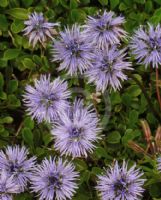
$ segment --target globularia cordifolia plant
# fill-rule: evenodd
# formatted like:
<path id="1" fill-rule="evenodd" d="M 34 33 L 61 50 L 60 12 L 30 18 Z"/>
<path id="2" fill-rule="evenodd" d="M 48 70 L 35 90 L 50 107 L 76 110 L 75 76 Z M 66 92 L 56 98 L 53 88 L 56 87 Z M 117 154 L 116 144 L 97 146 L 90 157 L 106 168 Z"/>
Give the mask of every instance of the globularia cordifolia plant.
<path id="1" fill-rule="evenodd" d="M 88 153 L 91 153 L 95 147 L 94 142 L 95 142 L 99 139 L 100 139 L 99 133 L 101 129 L 97 126 L 99 126 L 99 120 L 95 111 L 90 107 L 92 106 L 85 107 L 82 100 L 75 100 L 73 104 L 66 112 L 61 115 L 60 119 L 56 124 L 51 132 L 54 137 L 55 141 L 55 145 L 54 145 L 56 150 L 59 150 L 62 155 L 70 155 L 73 157 L 79 157 L 83 156 L 87 157 Z"/>
<path id="2" fill-rule="evenodd" d="M 20 186 L 16 184 L 14 177 L 14 175 L 10 175 L 7 171 L 1 169 L 0 174 L 0 199 L 3 200 L 12 200 L 12 196 L 13 194 L 17 194 L 20 193 Z"/>
<path id="3" fill-rule="evenodd" d="M 2 171 L 6 171 L 8 176 L 8 177 L 12 177 L 11 182 L 12 184 L 12 180 L 19 188 L 19 191 L 23 193 L 27 186 L 27 184 L 31 175 L 32 168 L 34 167 L 36 161 L 36 157 L 32 157 L 28 159 L 28 157 L 27 157 L 29 153 L 26 147 L 21 147 L 17 145 L 15 146 L 7 146 L 5 150 L 3 151 L 2 149 L 0 152 L 0 170 Z M 3 174 L 2 175 L 3 177 Z M 7 181 L 7 178 L 6 179 Z"/>
<path id="4" fill-rule="evenodd" d="M 45 121 L 50 122 L 58 117 L 60 113 L 64 111 L 69 107 L 69 103 L 68 100 L 70 96 L 70 91 L 68 90 L 68 86 L 67 82 L 62 80 L 58 78 L 53 81 L 50 80 L 50 75 L 46 76 L 47 75 L 41 75 L 39 80 L 35 79 L 34 86 L 28 85 L 26 86 L 25 91 L 24 98 L 25 106 L 26 104 L 28 114 L 32 116 L 32 118 L 35 118 L 39 122 Z"/>
<path id="5" fill-rule="evenodd" d="M 86 104 L 85 100 L 80 98 L 75 97 L 68 87 L 72 83 L 61 79 L 61 74 L 64 78 L 64 72 L 72 77 L 77 75 L 79 80 L 79 75 L 83 76 L 83 82 L 88 81 L 88 87 L 95 86 L 97 91 L 101 91 L 102 95 L 108 89 L 115 91 L 122 89 L 122 82 L 128 79 L 127 71 L 130 74 L 135 70 L 128 54 L 126 46 L 122 41 L 128 38 L 128 34 L 124 29 L 125 18 L 121 16 L 116 16 L 114 12 L 110 12 L 104 11 L 103 14 L 100 13 L 95 16 L 88 16 L 84 25 L 75 24 L 70 26 L 68 23 L 62 31 L 59 23 L 48 22 L 42 13 L 32 12 L 24 23 L 26 26 L 23 31 L 34 50 L 37 45 L 42 45 L 45 51 L 50 38 L 53 43 L 49 45 L 51 52 L 51 56 L 50 61 L 55 64 L 53 68 L 45 74 L 41 74 L 37 79 L 33 80 L 33 84 L 27 84 L 23 96 L 23 101 L 26 108 L 26 113 L 37 122 L 37 127 L 43 124 L 48 126 L 51 138 L 52 147 L 50 148 L 52 156 L 44 157 L 44 151 L 41 155 L 40 160 L 43 161 L 39 164 L 39 158 L 36 164 L 36 157 L 28 158 L 29 152 L 25 146 L 8 146 L 3 150 L 0 151 L 0 199 L 5 200 L 12 200 L 13 194 L 21 193 L 28 189 L 41 200 L 63 200 L 72 199 L 79 187 L 79 178 L 81 175 L 76 171 L 74 166 L 75 160 L 81 158 L 83 163 L 89 158 L 95 163 L 95 157 L 93 154 L 99 142 L 106 147 L 102 132 L 102 126 L 99 113 L 96 106 Z M 92 179 L 93 188 L 95 188 L 101 200 L 136 200 L 141 199 L 144 191 L 144 173 L 133 164 L 130 168 L 128 162 L 124 161 L 120 166 L 117 160 L 114 164 L 111 164 L 104 174 L 100 174 L 96 179 Z M 142 26 L 135 32 L 127 46 L 139 64 L 147 66 L 152 65 L 153 68 L 158 68 L 161 63 L 161 30 L 160 25 L 155 26 L 148 24 L 147 27 Z M 158 157 L 158 171 L 161 171 L 161 159 Z M 91 175 L 95 169 L 92 168 L 90 172 L 86 170 Z M 108 165 L 103 160 L 100 165 Z M 57 78 L 52 77 L 56 70 Z M 37 153 L 39 142 L 35 148 Z M 59 31 L 56 36 L 56 26 Z M 159 93 L 157 89 L 158 98 L 159 100 Z M 72 159 L 73 163 L 67 160 Z M 58 158 L 54 157 L 56 153 Z M 86 97 L 90 101 L 90 97 Z M 44 147 L 45 150 L 49 147 Z"/>
<path id="6" fill-rule="evenodd" d="M 78 172 L 74 171 L 75 169 L 74 165 L 70 162 L 64 161 L 60 158 L 58 159 L 49 157 L 51 158 L 47 159 L 44 159 L 41 164 L 38 165 L 34 167 L 33 173 L 31 177 L 31 189 L 32 191 L 37 193 L 39 197 L 40 200 L 44 200 L 43 199 L 48 200 L 59 199 L 57 200 L 71 199 L 75 192 L 78 187 L 77 182 L 79 176 Z"/>
<path id="7" fill-rule="evenodd" d="M 141 197 L 144 190 L 143 187 L 145 180 L 146 179 L 140 178 L 144 175 L 143 174 L 139 169 L 135 169 L 137 165 L 133 165 L 129 170 L 128 168 L 128 164 L 124 160 L 122 166 L 119 166 L 118 162 L 116 161 L 113 167 L 112 164 L 106 171 L 104 175 L 99 175 L 98 178 L 97 186 L 96 187 L 98 190 L 102 200 L 137 200 Z"/>

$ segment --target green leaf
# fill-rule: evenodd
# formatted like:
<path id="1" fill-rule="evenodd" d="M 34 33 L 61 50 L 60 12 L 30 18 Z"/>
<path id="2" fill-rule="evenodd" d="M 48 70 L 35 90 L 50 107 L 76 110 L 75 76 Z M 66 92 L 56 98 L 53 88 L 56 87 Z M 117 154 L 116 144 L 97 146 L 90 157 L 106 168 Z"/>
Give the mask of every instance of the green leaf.
<path id="1" fill-rule="evenodd" d="M 13 122 L 13 118 L 9 116 L 5 117 L 1 119 L 0 118 L 0 123 L 1 123 L 4 124 L 2 123 L 11 124 Z"/>
<path id="2" fill-rule="evenodd" d="M 42 63 L 41 59 L 38 55 L 34 55 L 33 57 L 33 61 L 38 65 L 41 65 Z"/>
<path id="3" fill-rule="evenodd" d="M 71 18 L 73 22 L 83 22 L 86 18 L 86 14 L 83 10 L 79 9 L 74 9 L 72 10 L 71 11 Z"/>
<path id="4" fill-rule="evenodd" d="M 2 73 L 0 71 L 0 91 L 2 91 L 3 90 L 4 80 Z"/>
<path id="5" fill-rule="evenodd" d="M 65 8 L 68 9 L 69 7 L 66 0 L 59 0 L 60 4 Z"/>
<path id="6" fill-rule="evenodd" d="M 140 86 L 134 85 L 130 86 L 127 90 L 128 94 L 131 96 L 135 97 L 139 96 L 142 92 L 140 88 L 138 87 Z"/>
<path id="7" fill-rule="evenodd" d="M 22 136 L 24 140 L 28 145 L 33 146 L 33 135 L 30 129 L 26 127 L 22 130 Z"/>
<path id="8" fill-rule="evenodd" d="M 137 122 L 138 122 L 138 118 L 139 114 L 136 110 L 132 110 L 131 112 L 130 110 L 129 117 L 129 123 L 134 124 Z"/>
<path id="9" fill-rule="evenodd" d="M 18 81 L 16 80 L 10 80 L 8 84 L 8 93 L 12 93 L 16 91 L 18 87 Z"/>
<path id="10" fill-rule="evenodd" d="M 105 149 L 102 147 L 97 147 L 95 151 L 95 155 L 99 158 L 103 157 L 106 158 L 107 157 L 107 153 Z"/>
<path id="11" fill-rule="evenodd" d="M 28 19 L 29 13 L 27 9 L 21 8 L 12 8 L 14 9 L 7 10 L 6 13 L 17 19 L 25 20 Z"/>
<path id="12" fill-rule="evenodd" d="M 127 5 L 126 4 L 122 2 L 121 4 L 120 2 L 119 9 L 121 11 L 123 11 L 128 9 Z"/>
<path id="13" fill-rule="evenodd" d="M 29 7 L 31 4 L 32 6 L 32 4 L 34 0 L 22 0 L 22 1 L 25 6 L 25 7 Z"/>
<path id="14" fill-rule="evenodd" d="M 8 0 L 0 0 L 0 6 L 3 7 L 7 7 L 8 4 Z"/>
<path id="15" fill-rule="evenodd" d="M 112 144 L 119 143 L 121 138 L 121 136 L 119 132 L 118 131 L 114 131 L 110 133 L 107 137 L 107 142 Z"/>
<path id="16" fill-rule="evenodd" d="M 77 0 L 70 0 L 70 9 L 74 9 L 78 7 L 78 3 Z"/>
<path id="17" fill-rule="evenodd" d="M 99 0 L 99 3 L 103 6 L 108 5 L 108 0 Z"/>
<path id="18" fill-rule="evenodd" d="M 145 11 L 148 13 L 152 11 L 153 9 L 153 5 L 152 1 L 148 0 L 145 4 Z"/>
<path id="19" fill-rule="evenodd" d="M 161 192 L 160 187 L 161 189 L 161 183 L 156 183 L 151 185 L 150 184 L 149 191 L 151 196 L 154 197 L 160 197 L 161 196 Z"/>
<path id="20" fill-rule="evenodd" d="M 112 11 L 119 3 L 119 0 L 110 0 L 110 3 L 111 7 L 110 5 Z"/>
<path id="21" fill-rule="evenodd" d="M 130 94 L 126 93 L 122 95 L 122 103 L 127 106 L 130 106 L 132 102 L 132 96 Z"/>
<path id="22" fill-rule="evenodd" d="M 98 175 L 102 173 L 103 171 L 101 168 L 97 167 L 93 167 L 92 169 L 92 173 L 96 175 Z"/>
<path id="23" fill-rule="evenodd" d="M 25 126 L 31 129 L 31 131 L 34 127 L 34 122 L 30 117 L 26 117 L 24 121 L 24 126 Z"/>
<path id="24" fill-rule="evenodd" d="M 0 30 L 5 31 L 8 29 L 8 23 L 7 19 L 5 15 L 0 14 Z"/>
<path id="25" fill-rule="evenodd" d="M 87 184 L 90 178 L 90 174 L 91 175 L 90 171 L 86 170 L 84 172 L 83 170 L 83 174 L 82 172 L 80 178 L 80 183 L 86 182 Z"/>
<path id="26" fill-rule="evenodd" d="M 24 60 L 22 62 L 25 68 L 30 69 L 34 68 L 36 66 L 34 62 L 29 58 L 24 58 Z"/>
<path id="27" fill-rule="evenodd" d="M 134 2 L 136 2 L 140 4 L 145 4 L 145 1 L 147 0 L 134 0 Z"/>
<path id="28" fill-rule="evenodd" d="M 136 129 L 136 130 L 131 129 L 127 129 L 124 136 L 122 138 L 122 143 L 124 144 L 128 144 L 128 141 L 132 140 L 137 137 L 141 135 L 141 132 L 140 131 Z"/>
<path id="29" fill-rule="evenodd" d="M 16 49 L 9 49 L 5 51 L 4 54 L 3 58 L 6 60 L 10 60 L 16 58 L 17 58 L 21 51 L 22 50 Z"/>
<path id="30" fill-rule="evenodd" d="M 121 103 L 121 98 L 119 93 L 117 92 L 112 92 L 110 96 L 111 104 L 114 105 Z"/>
<path id="31" fill-rule="evenodd" d="M 13 33 L 18 33 L 22 31 L 23 30 L 25 26 L 23 21 L 16 19 L 15 19 L 13 23 L 11 25 L 11 29 Z"/>
<path id="32" fill-rule="evenodd" d="M 82 171 L 87 169 L 87 163 L 86 165 L 85 161 L 79 159 L 75 159 L 74 162 L 76 167 L 78 171 Z"/>
<path id="33" fill-rule="evenodd" d="M 8 102 L 7 101 L 8 106 L 12 108 L 19 107 L 21 104 L 19 99 L 16 99 L 18 98 L 14 95 L 12 94 L 7 96 Z"/>

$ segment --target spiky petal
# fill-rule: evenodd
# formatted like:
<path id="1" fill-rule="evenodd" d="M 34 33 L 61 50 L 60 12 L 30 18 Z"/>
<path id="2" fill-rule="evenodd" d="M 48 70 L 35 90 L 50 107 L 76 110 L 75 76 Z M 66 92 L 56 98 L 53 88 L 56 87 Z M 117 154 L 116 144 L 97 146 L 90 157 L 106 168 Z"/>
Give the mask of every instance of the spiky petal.
<path id="1" fill-rule="evenodd" d="M 20 193 L 20 188 L 16 183 L 14 180 L 13 174 L 12 176 L 9 175 L 7 171 L 3 170 L 1 170 L 0 173 L 0 199 L 3 200 L 12 200 L 12 195 L 15 194 Z"/>
<path id="2" fill-rule="evenodd" d="M 94 48 L 95 47 L 97 46 L 100 49 L 106 49 L 110 46 L 115 44 L 119 44 L 121 39 L 126 37 L 127 35 L 126 31 L 124 29 L 123 31 L 122 25 L 123 25 L 125 21 L 124 17 L 118 16 L 120 17 L 116 17 L 114 12 L 110 11 L 111 12 L 104 11 L 104 12 L 101 16 L 100 14 L 94 17 L 89 16 L 87 20 L 87 22 L 85 26 L 85 30 L 84 32 L 86 36 L 86 39 L 92 43 Z"/>
<path id="3" fill-rule="evenodd" d="M 129 46 L 131 49 L 132 54 L 134 55 L 137 60 L 139 64 L 143 64 L 146 67 L 150 65 L 154 68 L 161 64 L 161 28 L 159 24 L 155 27 L 152 25 L 148 24 L 148 26 L 142 26 L 136 31 L 135 32 L 134 36 L 133 36 Z"/>
<path id="4" fill-rule="evenodd" d="M 78 187 L 76 182 L 78 177 L 78 173 L 74 170 L 75 168 L 72 163 L 68 163 L 67 161 L 64 161 L 64 163 L 60 157 L 57 161 L 55 157 L 53 160 L 50 156 L 49 161 L 45 158 L 40 165 L 37 165 L 33 171 L 33 174 L 31 180 L 31 187 L 32 191 L 38 194 L 40 200 L 51 200 L 55 199 L 58 200 L 62 200 L 71 199 L 73 195 Z"/>
<path id="5" fill-rule="evenodd" d="M 20 187 L 20 191 L 22 192 L 26 189 L 27 183 L 30 177 L 32 168 L 34 167 L 35 163 L 36 157 L 32 157 L 28 159 L 27 155 L 30 153 L 28 151 L 25 146 L 21 147 L 17 146 L 7 146 L 5 150 L 3 151 L 2 149 L 0 152 L 0 170 L 4 170 L 8 172 L 9 175 L 13 177 L 13 181 Z"/>
<path id="6" fill-rule="evenodd" d="M 140 177 L 144 175 L 143 174 L 139 169 L 135 169 L 137 165 L 134 165 L 130 168 L 128 170 L 128 165 L 124 160 L 122 165 L 120 167 L 119 165 L 117 161 L 116 161 L 114 165 L 115 166 L 109 166 L 104 175 L 99 175 L 98 178 L 98 183 L 96 187 L 99 192 L 101 199 L 102 200 L 137 200 L 141 198 L 144 190 L 143 187 L 145 180 Z"/>
<path id="7" fill-rule="evenodd" d="M 54 27 L 60 25 L 57 23 L 50 23 L 44 18 L 43 13 L 37 13 L 35 12 L 30 15 L 29 14 L 29 19 L 23 23 L 27 26 L 26 27 L 23 31 L 24 31 L 24 35 L 26 35 L 29 39 L 29 43 L 32 44 L 33 48 L 39 41 L 44 47 L 44 44 L 47 40 L 48 38 L 52 38 L 54 33 L 55 32 Z"/>
<path id="8" fill-rule="evenodd" d="M 95 56 L 95 58 L 93 62 L 93 67 L 90 68 L 86 73 L 89 83 L 94 83 L 96 86 L 96 90 L 104 92 L 107 88 L 111 88 L 115 90 L 115 91 L 120 89 L 121 87 L 121 81 L 127 80 L 128 77 L 125 74 L 126 70 L 132 70 L 131 65 L 131 63 L 127 61 L 125 50 L 126 49 L 120 50 L 118 50 L 115 45 L 113 47 L 107 50 L 102 51 L 98 51 Z"/>
<path id="9" fill-rule="evenodd" d="M 64 32 L 60 32 L 60 40 L 55 42 L 53 46 L 53 51 L 52 55 L 53 57 L 53 61 L 56 61 L 60 62 L 60 66 L 59 66 L 58 70 L 66 70 L 68 74 L 73 75 L 79 73 L 83 74 L 82 73 L 91 66 L 91 60 L 93 57 L 92 49 L 90 43 L 84 39 L 84 35 L 81 31 L 81 27 L 75 24 L 71 27 L 72 28 L 66 27 Z"/>
<path id="10" fill-rule="evenodd" d="M 53 81 L 50 81 L 50 74 L 49 76 L 43 75 L 41 75 L 39 80 L 35 80 L 35 82 L 34 86 L 28 85 L 26 87 L 26 91 L 24 97 L 24 101 L 27 108 L 27 110 L 28 114 L 32 116 L 32 118 L 33 118 L 37 119 L 38 123 L 42 122 L 43 121 L 51 122 L 51 121 L 56 119 L 60 113 L 64 112 L 64 111 L 69 105 L 68 98 L 70 97 L 70 93 L 67 87 L 67 82 L 59 79 L 61 78 L 57 78 Z"/>
<path id="11" fill-rule="evenodd" d="M 101 137 L 97 134 L 100 132 L 100 128 L 98 127 L 98 123 L 99 121 L 95 112 L 91 107 L 92 106 L 85 107 L 82 100 L 75 100 L 75 101 L 72 107 L 67 112 L 62 115 L 60 119 L 54 127 L 52 131 L 52 135 L 54 136 L 55 142 L 55 149 L 60 151 L 62 155 L 69 155 L 73 157 L 77 157 L 86 156 L 90 153 L 92 152 L 95 147 L 94 142 L 95 142 Z"/>

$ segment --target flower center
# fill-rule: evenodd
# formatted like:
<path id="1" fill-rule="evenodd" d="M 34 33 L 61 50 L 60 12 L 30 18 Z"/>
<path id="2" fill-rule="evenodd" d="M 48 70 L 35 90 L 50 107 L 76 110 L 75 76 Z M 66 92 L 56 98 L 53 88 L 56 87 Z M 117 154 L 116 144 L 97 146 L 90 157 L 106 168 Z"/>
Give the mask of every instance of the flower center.
<path id="1" fill-rule="evenodd" d="M 81 133 L 81 128 L 79 128 L 73 127 L 70 132 L 70 137 L 73 139 L 78 139 Z"/>
<path id="2" fill-rule="evenodd" d="M 125 179 L 123 178 L 119 179 L 121 180 L 117 180 L 117 181 L 114 185 L 114 189 L 118 195 L 119 194 L 121 193 L 123 195 L 127 192 L 128 188 L 127 187 L 127 183 Z"/>
<path id="3" fill-rule="evenodd" d="M 58 100 L 59 99 L 55 96 L 57 95 L 51 94 L 44 94 L 41 100 L 41 102 L 44 106 L 48 108 L 49 107 L 53 104 L 53 102 Z"/>
<path id="4" fill-rule="evenodd" d="M 149 44 L 152 49 L 156 49 L 160 47 L 161 47 L 161 40 L 154 38 L 150 38 L 149 40 Z"/>
<path id="5" fill-rule="evenodd" d="M 50 186 L 54 187 L 59 188 L 61 184 L 59 175 L 57 174 L 51 173 L 51 174 L 48 178 L 49 186 Z"/>
<path id="6" fill-rule="evenodd" d="M 72 56 L 74 53 L 74 55 L 78 55 L 80 51 L 80 46 L 78 42 L 74 41 L 70 43 L 71 44 L 66 45 L 66 47 L 71 53 Z"/>
<path id="7" fill-rule="evenodd" d="M 101 65 L 100 67 L 101 71 L 102 71 L 106 73 L 111 73 L 113 69 L 112 63 L 111 62 L 110 64 L 108 60 L 104 60 Z"/>
<path id="8" fill-rule="evenodd" d="M 105 32 L 103 31 L 109 30 L 110 26 L 109 23 L 105 22 L 105 20 L 101 19 L 100 19 L 98 23 L 97 28 L 100 32 Z"/>
<path id="9" fill-rule="evenodd" d="M 11 163 L 10 166 L 10 172 L 12 173 L 21 171 L 20 170 L 20 166 L 19 165 L 15 163 Z"/>

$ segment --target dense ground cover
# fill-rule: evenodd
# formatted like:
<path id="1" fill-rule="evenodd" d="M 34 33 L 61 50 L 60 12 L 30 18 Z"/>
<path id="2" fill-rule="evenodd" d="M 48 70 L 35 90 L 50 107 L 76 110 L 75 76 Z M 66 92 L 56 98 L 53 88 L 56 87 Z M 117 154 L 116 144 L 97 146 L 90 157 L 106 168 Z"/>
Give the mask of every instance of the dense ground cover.
<path id="1" fill-rule="evenodd" d="M 60 157 L 60 151 L 64 160 L 71 161 L 79 173 L 78 188 L 72 199 L 77 200 L 92 200 L 101 198 L 98 193 L 99 188 L 96 189 L 98 178 L 97 176 L 105 172 L 109 165 L 117 168 L 117 160 L 121 167 L 124 159 L 128 164 L 128 169 L 136 163 L 136 167 L 140 170 L 141 177 L 137 179 L 147 179 L 143 185 L 144 180 L 140 184 L 144 188 L 144 192 L 138 187 L 138 192 L 142 193 L 142 199 L 148 200 L 152 199 L 157 200 L 161 199 L 161 175 L 159 171 L 157 162 L 161 149 L 161 115 L 159 103 L 159 92 L 161 85 L 160 81 L 156 81 L 156 75 L 160 76 L 161 72 L 159 59 L 158 70 L 155 58 L 146 68 L 144 64 L 138 64 L 137 60 L 131 53 L 129 42 L 135 31 L 140 25 L 144 25 L 148 27 L 147 22 L 155 26 L 161 21 L 161 0 L 100 0 L 96 1 L 92 0 L 52 0 L 48 1 L 42 0 L 38 1 L 34 0 L 0 0 L 0 7 L 0 119 L 0 147 L 3 151 L 6 146 L 25 145 L 28 149 L 31 160 L 29 165 L 32 169 L 37 156 L 37 163 L 40 163 L 46 157 Z M 126 22 L 121 26 L 129 35 L 124 39 L 125 33 L 120 31 L 118 35 L 122 37 L 119 46 L 119 50 L 126 47 L 125 51 L 119 54 L 115 52 L 115 48 L 110 51 L 110 55 L 120 60 L 128 79 L 121 82 L 122 88 L 115 81 L 110 79 L 107 85 L 105 84 L 107 77 L 101 82 L 95 82 L 98 73 L 91 71 L 85 76 L 80 73 L 90 64 L 89 60 L 93 59 L 93 55 L 89 54 L 90 48 L 89 43 L 97 46 L 91 31 L 86 32 L 87 37 L 86 42 L 81 41 L 86 52 L 86 61 L 84 66 L 80 61 L 75 65 L 79 72 L 75 75 L 75 68 L 63 67 L 59 68 L 63 53 L 68 56 L 61 46 L 55 42 L 60 39 L 59 32 L 65 30 L 65 25 L 70 27 L 77 22 L 77 26 L 86 24 L 87 16 L 102 15 L 104 11 L 114 11 L 117 16 L 125 17 Z M 87 151 L 83 149 L 80 152 L 75 149 L 68 149 L 61 140 L 61 133 L 68 131 L 61 124 L 68 124 L 72 118 L 81 123 L 89 130 L 86 136 L 87 140 L 94 142 L 96 148 L 87 145 Z M 35 12 L 39 13 L 42 12 L 46 20 L 51 23 L 60 23 L 52 26 L 48 24 L 47 28 L 53 27 L 55 31 L 47 34 L 48 42 L 38 42 L 34 40 L 38 35 L 24 35 L 24 29 L 28 24 L 23 23 L 28 20 L 30 14 Z M 34 85 L 34 79 L 41 80 L 37 85 L 37 89 L 42 90 L 49 94 L 54 87 L 58 96 L 54 97 L 54 101 L 59 101 L 59 104 L 46 114 L 41 110 L 37 111 L 36 103 L 31 105 L 31 100 L 35 99 L 35 94 L 39 96 L 40 94 L 30 88 L 26 88 L 26 85 Z M 59 121 L 59 110 L 62 111 L 66 109 L 68 98 L 72 103 L 76 97 L 83 100 L 85 107 L 80 118 L 75 114 L 80 108 L 82 109 L 81 101 L 76 102 L 68 114 L 62 114 Z M 13 200 L 28 200 L 37 198 L 35 193 L 30 193 L 30 182 L 27 186 L 21 187 L 22 193 L 14 195 Z M 77 173 L 72 171 L 74 167 L 68 166 L 68 172 L 73 180 L 77 178 Z M 72 129 L 74 141 L 78 138 L 78 132 L 81 131 L 77 128 Z M 159 43 L 154 44 L 155 34 L 149 39 L 151 48 Z M 4 161 L 0 151 L 0 168 L 3 168 Z M 17 159 L 22 163 L 21 156 L 24 157 L 26 152 L 21 152 Z M 94 65 L 99 65 L 100 59 L 100 55 L 98 54 Z M 120 189 L 121 185 L 117 185 L 117 189 L 126 191 L 128 187 Z M 114 37 L 110 42 L 108 51 L 113 45 Z M 17 193 L 18 188 L 15 187 L 10 193 Z M 26 110 L 28 106 L 32 109 L 30 115 Z M 31 178 L 31 183 L 35 186 L 35 178 Z M 104 49 L 104 41 L 98 48 Z M 2 184 L 2 178 L 3 170 L 1 169 L 1 175 L 0 184 Z M 59 181 L 55 174 L 54 184 Z M 53 97 L 47 102 L 50 107 Z M 61 77 L 65 82 L 61 82 L 57 77 Z M 75 183 L 67 182 L 75 188 Z M 41 169 L 41 173 L 46 173 L 46 170 Z M 128 200 L 140 199 L 132 197 Z M 122 61 L 122 57 L 126 57 L 127 59 Z M 72 189 L 67 187 L 63 191 Z M 3 192 L 0 187 L 0 196 Z M 71 51 L 76 51 L 74 46 Z M 55 82 L 50 85 L 50 80 Z M 54 120 L 57 125 L 52 125 Z M 32 41 L 29 45 L 29 37 Z M 44 122 L 44 116 L 48 116 Z M 122 179 L 120 184 L 125 183 Z M 91 81 L 88 84 L 89 76 Z M 88 107 L 91 103 L 93 107 Z M 16 154 L 16 149 L 12 155 Z M 138 42 L 135 39 L 134 44 Z M 99 135 L 95 135 L 98 131 Z M 126 169 L 122 170 L 126 173 Z"/>

